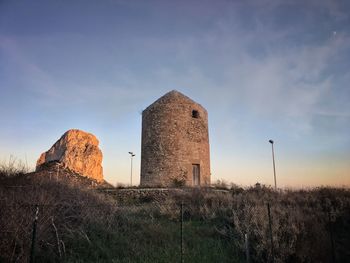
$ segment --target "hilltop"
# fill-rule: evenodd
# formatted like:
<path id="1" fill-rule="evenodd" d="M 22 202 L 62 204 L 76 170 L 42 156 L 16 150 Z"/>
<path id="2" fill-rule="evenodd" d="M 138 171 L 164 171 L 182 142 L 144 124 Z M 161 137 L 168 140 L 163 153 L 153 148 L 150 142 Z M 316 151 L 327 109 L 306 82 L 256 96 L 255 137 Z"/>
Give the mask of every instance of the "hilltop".
<path id="1" fill-rule="evenodd" d="M 55 161 L 49 161 L 51 162 L 44 163 L 40 165 L 40 168 L 33 172 L 27 173 L 26 172 L 25 177 L 43 177 L 52 180 L 61 181 L 65 181 L 66 183 L 79 185 L 81 186 L 95 188 L 109 188 L 114 187 L 106 181 L 102 179 L 103 180 L 97 180 L 93 178 L 82 175 L 72 170 L 68 167 L 64 166 L 61 162 Z"/>

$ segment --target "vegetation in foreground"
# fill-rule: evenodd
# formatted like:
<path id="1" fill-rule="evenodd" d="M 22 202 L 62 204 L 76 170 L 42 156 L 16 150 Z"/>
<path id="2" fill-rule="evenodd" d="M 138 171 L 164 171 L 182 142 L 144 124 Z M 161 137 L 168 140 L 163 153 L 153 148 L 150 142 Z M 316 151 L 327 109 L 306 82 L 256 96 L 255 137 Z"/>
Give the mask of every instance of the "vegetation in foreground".
<path id="1" fill-rule="evenodd" d="M 34 262 L 179 262 L 181 257 L 181 224 L 179 218 L 180 207 L 173 203 L 166 207 L 159 203 L 147 202 L 148 203 L 119 204 L 112 198 L 96 191 L 89 187 L 89 183 L 83 184 L 81 180 L 75 181 L 62 177 L 57 180 L 56 176 L 47 175 L 27 174 L 19 169 L 15 172 L 7 173 L 8 169 L 3 169 L 0 173 L 0 231 L 0 262 L 28 262 L 32 251 L 33 228 L 36 209 L 39 209 L 35 241 Z M 184 244 L 184 262 L 231 262 L 234 257 L 231 243 L 214 229 L 208 222 L 184 220 L 183 224 Z M 170 213 L 166 212 L 173 204 L 175 209 Z"/>
<path id="2" fill-rule="evenodd" d="M 180 204 L 183 203 L 183 256 L 185 262 L 245 262 L 246 240 L 247 235 L 250 258 L 252 262 L 270 262 L 273 256 L 276 262 L 332 262 L 333 258 L 338 262 L 346 262 L 350 256 L 350 191 L 346 189 L 321 188 L 305 191 L 287 191 L 275 192 L 266 187 L 243 189 L 235 187 L 227 191 L 215 191 L 207 189 L 195 189 L 172 194 L 165 201 L 151 197 L 119 204 L 111 197 L 94 191 L 88 187 L 65 179 L 54 180 L 47 176 L 28 175 L 18 169 L 10 173 L 2 165 L 0 173 L 0 262 L 27 262 L 31 254 L 33 223 L 37 206 L 39 208 L 34 256 L 35 262 L 179 262 L 181 258 L 181 237 Z M 269 227 L 267 203 L 271 205 L 271 231 Z"/>

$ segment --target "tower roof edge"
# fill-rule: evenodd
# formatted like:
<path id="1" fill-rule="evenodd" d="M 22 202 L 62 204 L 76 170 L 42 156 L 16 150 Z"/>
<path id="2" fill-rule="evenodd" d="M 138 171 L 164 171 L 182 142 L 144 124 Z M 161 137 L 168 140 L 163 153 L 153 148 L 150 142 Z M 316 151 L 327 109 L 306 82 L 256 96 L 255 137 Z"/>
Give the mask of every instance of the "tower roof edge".
<path id="1" fill-rule="evenodd" d="M 206 111 L 204 107 L 187 96 L 180 92 L 176 90 L 171 90 L 162 96 L 146 108 L 144 111 L 146 111 L 154 107 L 156 107 L 159 105 L 170 103 L 181 103 L 194 104 L 201 107 L 202 108 Z"/>

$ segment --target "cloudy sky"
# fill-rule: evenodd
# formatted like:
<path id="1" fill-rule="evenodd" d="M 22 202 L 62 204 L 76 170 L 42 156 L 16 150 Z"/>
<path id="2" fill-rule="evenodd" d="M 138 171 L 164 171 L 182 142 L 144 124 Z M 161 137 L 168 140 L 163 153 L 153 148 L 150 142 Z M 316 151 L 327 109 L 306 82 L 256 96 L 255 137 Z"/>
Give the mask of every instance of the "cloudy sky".
<path id="1" fill-rule="evenodd" d="M 128 151 L 135 151 L 134 182 L 139 182 L 141 135 L 141 111 L 167 91 L 176 89 L 203 105 L 208 110 L 211 151 L 212 181 L 221 179 L 243 185 L 256 183 L 273 184 L 273 175 L 270 139 L 275 141 L 277 181 L 279 186 L 303 187 L 319 185 L 350 185 L 350 2 L 346 0 L 314 0 L 304 1 L 292 0 L 204 1 L 167 1 L 163 0 L 135 1 L 128 0 L 24 1 L 0 0 L 0 161 L 6 161 L 12 155 L 34 167 L 40 153 L 47 150 L 67 129 L 76 128 L 93 133 L 99 138 L 104 157 L 103 163 L 105 179 L 114 184 L 129 182 L 130 162 Z"/>

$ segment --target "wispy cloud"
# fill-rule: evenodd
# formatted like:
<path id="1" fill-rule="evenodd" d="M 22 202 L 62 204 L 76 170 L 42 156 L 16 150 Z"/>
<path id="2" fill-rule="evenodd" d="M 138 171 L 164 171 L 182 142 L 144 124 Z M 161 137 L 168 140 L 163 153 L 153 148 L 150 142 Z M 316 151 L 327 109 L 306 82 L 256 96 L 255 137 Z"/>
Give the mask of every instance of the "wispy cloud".
<path id="1" fill-rule="evenodd" d="M 20 47 L 19 40 L 10 37 L 0 36 L 0 49 L 3 54 L 11 64 L 7 67 L 13 67 L 13 71 L 17 71 L 13 81 L 18 83 L 18 85 L 23 92 L 31 92 L 35 95 L 46 99 L 42 101 L 44 102 L 46 100 L 62 98 L 59 90 L 56 86 L 49 73 L 46 72 L 35 63 L 28 58 L 28 56 L 22 48 Z"/>
<path id="2" fill-rule="evenodd" d="M 0 39 L 1 73 L 0 85 L 11 90 L 0 98 L 4 101 L 16 100 L 20 97 L 23 107 L 18 114 L 7 117 L 11 127 L 6 127 L 9 135 L 19 122 L 22 129 L 37 121 L 43 127 L 54 127 L 58 130 L 75 125 L 102 130 L 111 141 L 105 141 L 106 145 L 116 141 L 113 136 L 118 132 L 119 142 L 125 146 L 125 138 L 139 142 L 139 133 L 130 134 L 130 125 L 139 126 L 139 113 L 160 96 L 170 90 L 177 89 L 190 96 L 208 109 L 216 167 L 222 165 L 224 171 L 246 171 L 245 165 L 235 170 L 229 160 L 233 155 L 241 156 L 244 151 L 249 158 L 244 160 L 246 164 L 261 165 L 258 144 L 271 134 L 284 138 L 285 150 L 298 151 L 292 148 L 295 141 L 302 141 L 306 153 L 308 147 L 321 151 L 344 153 L 350 144 L 348 133 L 350 126 L 349 84 L 350 80 L 350 27 L 349 4 L 345 1 L 324 0 L 296 1 L 263 0 L 233 1 L 189 1 L 167 1 L 153 0 L 140 3 L 116 0 L 105 2 L 93 1 L 85 4 L 53 5 L 42 1 L 40 10 L 30 2 L 16 5 L 7 4 L 1 11 Z M 18 110 L 13 102 L 10 109 Z M 32 125 L 33 135 L 38 127 Z M 113 160 L 110 155 L 106 160 Z M 28 136 L 23 132 L 23 138 Z"/>

